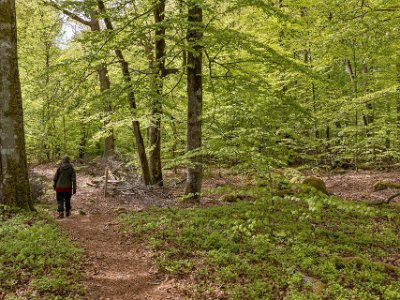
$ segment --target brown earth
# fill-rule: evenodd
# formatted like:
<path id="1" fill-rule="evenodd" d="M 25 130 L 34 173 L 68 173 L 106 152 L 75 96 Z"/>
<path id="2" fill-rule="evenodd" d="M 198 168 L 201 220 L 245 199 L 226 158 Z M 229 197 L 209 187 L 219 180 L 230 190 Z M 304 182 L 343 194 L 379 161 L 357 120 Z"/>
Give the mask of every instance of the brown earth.
<path id="1" fill-rule="evenodd" d="M 153 300 L 166 299 L 184 299 L 178 294 L 174 281 L 157 271 L 150 253 L 145 248 L 142 242 L 133 240 L 128 236 L 118 233 L 118 225 L 115 220 L 119 211 L 128 210 L 141 210 L 147 206 L 155 204 L 158 199 L 135 199 L 132 195 L 128 197 L 103 197 L 102 189 L 91 187 L 86 184 L 93 180 L 93 176 L 78 174 L 78 183 L 77 194 L 72 197 L 72 216 L 58 221 L 62 230 L 67 233 L 71 240 L 77 243 L 85 252 L 83 266 L 86 277 L 84 285 L 86 290 L 85 299 L 106 300 L 110 299 L 121 300 L 142 300 L 149 299 Z M 35 168 L 35 173 L 51 179 L 57 166 L 42 166 Z M 56 205 L 53 194 L 54 212 L 54 218 L 56 215 Z"/>
<path id="2" fill-rule="evenodd" d="M 388 172 L 380 171 L 370 171 L 361 170 L 357 171 L 349 171 L 345 173 L 337 174 L 324 174 L 320 176 L 325 182 L 328 192 L 340 198 L 361 201 L 381 201 L 386 199 L 390 196 L 400 192 L 400 190 L 391 188 L 374 192 L 373 189 L 373 185 L 378 181 L 388 181 L 398 183 L 400 183 L 400 172 L 392 171 Z M 400 197 L 393 199 L 392 203 L 400 203 Z"/>

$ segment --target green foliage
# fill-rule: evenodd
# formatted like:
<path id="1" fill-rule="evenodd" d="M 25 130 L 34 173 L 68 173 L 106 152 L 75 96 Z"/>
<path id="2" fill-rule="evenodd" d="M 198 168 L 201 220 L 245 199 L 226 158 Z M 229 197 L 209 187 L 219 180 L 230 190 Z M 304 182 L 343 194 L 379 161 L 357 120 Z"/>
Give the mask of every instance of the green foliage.
<path id="1" fill-rule="evenodd" d="M 120 217 L 121 229 L 137 238 L 148 241 L 148 245 L 154 251 L 160 270 L 177 275 L 186 275 L 186 289 L 192 299 L 196 299 L 225 297 L 231 299 L 350 299 L 355 296 L 359 299 L 396 299 L 400 297 L 399 290 L 400 267 L 396 261 L 400 243 L 397 233 L 397 225 L 400 221 L 398 208 L 377 209 L 364 204 L 343 201 L 317 193 L 296 197 L 273 197 L 259 192 L 258 200 L 254 202 L 242 201 L 221 207 L 185 209 L 155 209 L 144 212 L 124 214 Z"/>
<path id="2" fill-rule="evenodd" d="M 393 162 L 398 158 L 399 132 L 398 90 L 400 69 L 397 22 L 399 11 L 395 0 L 352 1 L 231 1 L 220 2 L 201 0 L 204 17 L 204 55 L 203 78 L 204 85 L 203 144 L 201 151 L 209 163 L 249 171 L 268 172 L 271 167 L 303 164 L 335 166 L 340 162 L 357 166 Z M 107 12 L 98 17 L 109 17 L 116 29 L 94 32 L 80 24 L 76 34 L 67 38 L 64 31 L 76 25 L 70 18 L 61 22 L 56 8 L 33 2 L 19 2 L 19 44 L 22 85 L 25 102 L 28 150 L 32 161 L 54 159 L 65 152 L 75 156 L 101 154 L 105 132 L 114 129 L 117 153 L 131 159 L 135 158 L 131 124 L 132 118 L 126 94 L 132 90 L 136 97 L 137 107 L 134 118 L 141 122 L 144 136 L 152 121 L 151 112 L 157 102 L 162 108 L 162 149 L 163 163 L 166 168 L 187 166 L 191 154 L 186 152 L 185 142 L 187 113 L 186 108 L 185 55 L 192 50 L 185 42 L 187 23 L 186 16 L 187 2 L 167 0 L 165 20 L 155 25 L 152 14 L 153 1 L 141 1 L 133 5 L 126 1 L 113 0 L 106 3 Z M 163 79 L 163 96 L 159 97 L 154 88 L 154 33 L 162 25 L 166 30 L 166 67 L 174 71 Z M 84 18 L 89 18 L 97 2 L 58 1 L 62 7 Z M 123 80 L 114 52 L 116 48 L 122 51 L 130 67 L 132 87 Z M 111 90 L 101 93 L 96 70 L 102 64 L 106 64 L 111 82 Z M 111 103 L 112 113 L 105 113 L 105 103 Z"/>
<path id="3" fill-rule="evenodd" d="M 82 292 L 81 284 L 82 276 L 80 269 L 81 250 L 77 248 L 60 233 L 53 220 L 43 213 L 26 213 L 13 210 L 0 206 L 1 217 L 0 222 L 0 271 L 0 295 L 6 299 L 20 299 L 16 295 L 23 295 L 24 299 L 79 299 Z"/>

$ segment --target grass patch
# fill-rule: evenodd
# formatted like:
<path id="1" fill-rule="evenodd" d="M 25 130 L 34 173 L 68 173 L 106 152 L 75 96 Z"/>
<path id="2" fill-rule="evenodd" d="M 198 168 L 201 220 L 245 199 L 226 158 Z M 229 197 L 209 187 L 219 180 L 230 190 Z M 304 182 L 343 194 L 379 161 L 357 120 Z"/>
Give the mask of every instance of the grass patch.
<path id="1" fill-rule="evenodd" d="M 53 219 L 43 212 L 35 213 L 28 213 L 0 206 L 0 299 L 79 299 L 82 292 L 80 284 L 82 277 L 80 269 L 81 250 L 76 247 L 65 237 L 59 231 Z"/>
<path id="2" fill-rule="evenodd" d="M 148 211 L 124 214 L 120 217 L 121 229 L 136 237 L 145 240 L 154 252 L 160 269 L 173 274 L 186 282 L 184 290 L 191 299 L 366 299 L 400 299 L 400 268 L 399 264 L 400 242 L 399 234 L 400 226 L 400 208 L 377 208 L 362 204 L 344 201 L 316 193 L 306 196 L 296 197 L 287 197 L 257 196 L 258 201 L 250 202 L 243 201 L 219 207 L 182 209 L 152 209 Z"/>

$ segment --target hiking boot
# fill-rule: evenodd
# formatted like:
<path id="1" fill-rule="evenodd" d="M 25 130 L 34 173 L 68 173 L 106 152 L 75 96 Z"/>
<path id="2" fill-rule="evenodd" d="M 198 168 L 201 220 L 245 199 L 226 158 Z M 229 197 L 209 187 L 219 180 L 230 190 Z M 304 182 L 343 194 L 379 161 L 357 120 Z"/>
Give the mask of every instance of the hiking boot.
<path id="1" fill-rule="evenodd" d="M 64 217 L 64 212 L 59 212 L 57 219 L 63 219 Z"/>
<path id="2" fill-rule="evenodd" d="M 66 212 L 66 217 L 70 217 L 71 216 L 71 212 L 69 211 Z"/>

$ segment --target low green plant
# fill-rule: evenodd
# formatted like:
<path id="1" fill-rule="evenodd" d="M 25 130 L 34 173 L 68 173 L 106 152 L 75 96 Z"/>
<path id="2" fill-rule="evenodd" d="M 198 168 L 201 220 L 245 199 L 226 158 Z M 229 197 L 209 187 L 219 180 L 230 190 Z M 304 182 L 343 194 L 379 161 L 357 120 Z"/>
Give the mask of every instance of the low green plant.
<path id="1" fill-rule="evenodd" d="M 76 247 L 61 234 L 56 226 L 55 222 L 43 213 L 28 213 L 7 208 L 8 207 L 0 207 L 3 217 L 0 221 L 0 299 L 11 299 L 79 299 L 82 292 L 80 282 L 82 278 L 80 267 L 81 250 Z"/>
<path id="2" fill-rule="evenodd" d="M 400 249 L 400 239 L 398 235 L 398 225 L 400 221 L 399 207 L 378 208 L 361 203 L 345 201 L 314 191 L 306 195 L 279 197 L 259 193 L 256 201 L 239 201 L 232 204 L 210 208 L 166 209 L 155 208 L 148 211 L 128 213 L 120 216 L 121 229 L 141 239 L 151 241 L 147 244 L 154 251 L 160 270 L 187 278 L 186 292 L 194 299 L 217 299 L 221 298 L 240 299 L 400 299 L 400 267 L 397 260 Z"/>

